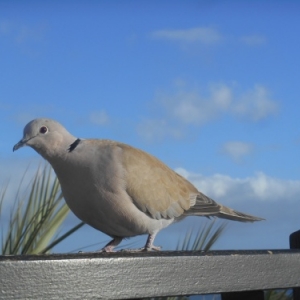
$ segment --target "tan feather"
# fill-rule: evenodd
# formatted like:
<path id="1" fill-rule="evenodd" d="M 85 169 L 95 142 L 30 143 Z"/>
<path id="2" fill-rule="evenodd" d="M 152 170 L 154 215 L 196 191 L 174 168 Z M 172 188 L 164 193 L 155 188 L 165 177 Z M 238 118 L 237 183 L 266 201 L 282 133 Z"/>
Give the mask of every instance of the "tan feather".
<path id="1" fill-rule="evenodd" d="M 137 207 L 155 219 L 166 218 L 171 218 L 178 217 L 184 213 L 184 211 L 189 209 L 191 205 L 191 194 L 198 194 L 197 190 L 194 186 L 181 176 L 168 167 L 155 157 L 143 151 L 124 144 L 119 144 L 123 151 L 123 166 L 126 171 L 126 190 Z"/>

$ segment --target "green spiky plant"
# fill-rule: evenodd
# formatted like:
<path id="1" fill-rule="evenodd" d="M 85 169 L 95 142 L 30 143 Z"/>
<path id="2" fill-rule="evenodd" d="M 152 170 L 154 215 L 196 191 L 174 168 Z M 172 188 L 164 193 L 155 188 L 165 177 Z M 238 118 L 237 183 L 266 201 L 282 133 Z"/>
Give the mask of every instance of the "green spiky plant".
<path id="1" fill-rule="evenodd" d="M 222 234 L 225 228 L 227 223 L 223 221 L 220 225 L 216 225 L 216 219 L 214 219 L 210 222 L 206 223 L 198 228 L 193 228 L 187 231 L 183 239 L 179 240 L 176 248 L 177 250 L 186 251 L 190 250 L 195 251 L 205 251 L 205 252 L 209 251 L 219 238 Z"/>
<path id="2" fill-rule="evenodd" d="M 85 224 L 82 222 L 75 226 L 64 234 L 60 235 L 58 233 L 64 220 L 65 220 L 70 210 L 65 204 L 57 177 L 53 178 L 53 173 L 50 166 L 45 164 L 44 166 L 39 168 L 33 178 L 32 182 L 30 182 L 25 192 L 23 192 L 22 185 L 23 180 L 26 175 L 26 171 L 16 193 L 14 204 L 10 212 L 9 222 L 7 226 L 2 225 L 1 255 L 14 254 L 38 254 L 49 253 L 53 247 L 65 239 Z M 0 220 L 6 193 L 7 187 L 2 190 L 0 201 Z M 3 228 L 7 228 L 5 233 Z"/>

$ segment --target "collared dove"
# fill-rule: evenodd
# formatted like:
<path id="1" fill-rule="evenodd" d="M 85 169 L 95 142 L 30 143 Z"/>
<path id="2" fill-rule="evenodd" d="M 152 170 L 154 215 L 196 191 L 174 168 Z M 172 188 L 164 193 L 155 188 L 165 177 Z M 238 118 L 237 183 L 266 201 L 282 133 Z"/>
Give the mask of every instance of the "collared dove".
<path id="1" fill-rule="evenodd" d="M 23 138 L 13 147 L 14 151 L 25 145 L 30 146 L 51 164 L 60 182 L 63 195 L 68 205 L 77 217 L 91 226 L 105 233 L 113 238 L 101 251 L 110 252 L 125 238 L 144 234 L 148 234 L 148 239 L 143 250 L 159 250 L 153 244 L 154 238 L 159 231 L 175 221 L 187 216 L 214 216 L 227 219 L 245 222 L 250 222 L 262 220 L 261 218 L 242 213 L 217 203 L 196 189 L 191 183 L 168 167 L 155 157 L 143 151 L 117 141 L 94 139 L 80 139 L 73 136 L 59 123 L 50 119 L 41 118 L 30 121 L 25 127 Z"/>

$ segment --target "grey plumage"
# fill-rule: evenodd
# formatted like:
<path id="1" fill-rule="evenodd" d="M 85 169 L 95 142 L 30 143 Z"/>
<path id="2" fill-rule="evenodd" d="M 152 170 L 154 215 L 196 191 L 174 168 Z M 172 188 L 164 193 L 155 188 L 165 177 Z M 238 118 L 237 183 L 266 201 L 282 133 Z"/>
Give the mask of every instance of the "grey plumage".
<path id="1" fill-rule="evenodd" d="M 89 225 L 111 236 L 113 240 L 103 248 L 103 251 L 111 251 L 124 238 L 148 233 L 148 239 L 144 250 L 157 249 L 153 244 L 154 237 L 159 230 L 186 216 L 214 216 L 227 219 L 245 222 L 251 222 L 263 219 L 242 213 L 217 203 L 196 189 L 191 183 L 168 167 L 155 157 L 143 151 L 122 143 L 108 140 L 88 139 L 78 139 L 71 134 L 59 123 L 50 119 L 36 119 L 25 125 L 23 137 L 14 147 L 14 151 L 25 145 L 30 146 L 35 150 L 51 164 L 60 182 L 64 197 L 68 205 L 75 215 Z"/>

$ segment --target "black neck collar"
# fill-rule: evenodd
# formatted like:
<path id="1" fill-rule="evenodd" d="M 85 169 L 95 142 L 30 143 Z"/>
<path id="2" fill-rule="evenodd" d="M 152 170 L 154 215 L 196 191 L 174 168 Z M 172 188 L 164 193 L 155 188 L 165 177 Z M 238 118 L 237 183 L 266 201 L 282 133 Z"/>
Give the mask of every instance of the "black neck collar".
<path id="1" fill-rule="evenodd" d="M 70 146 L 68 149 L 69 152 L 72 152 L 78 145 L 81 141 L 78 137 Z"/>

